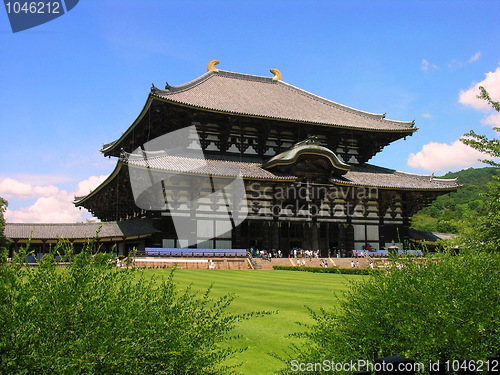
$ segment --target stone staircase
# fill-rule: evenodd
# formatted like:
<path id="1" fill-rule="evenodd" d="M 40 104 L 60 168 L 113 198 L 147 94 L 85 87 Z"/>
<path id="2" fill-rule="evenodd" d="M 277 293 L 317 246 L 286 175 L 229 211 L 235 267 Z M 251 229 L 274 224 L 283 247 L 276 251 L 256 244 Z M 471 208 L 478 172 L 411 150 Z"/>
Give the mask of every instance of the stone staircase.
<path id="1" fill-rule="evenodd" d="M 266 260 L 259 258 L 254 258 L 255 265 L 255 269 L 260 270 L 272 270 L 274 265 L 287 266 L 299 266 L 298 262 L 300 259 L 300 263 L 305 260 L 305 267 L 321 267 L 322 261 L 327 260 L 329 267 L 351 268 L 351 261 L 359 262 L 359 268 L 369 268 L 369 260 L 364 258 L 311 258 L 313 259 L 305 258 L 271 258 L 271 260 Z"/>
<path id="2" fill-rule="evenodd" d="M 369 260 L 364 258 L 330 258 L 330 263 L 333 263 L 334 266 L 341 268 L 352 268 L 351 263 L 351 261 L 358 262 L 359 262 L 359 268 L 368 268 L 369 266 Z"/>
<path id="3" fill-rule="evenodd" d="M 259 258 L 254 258 L 255 264 L 256 262 L 256 268 L 254 269 L 261 270 L 272 270 L 275 265 L 286 266 L 290 266 L 297 265 L 290 262 L 290 259 L 286 258 L 271 258 L 271 260 L 266 260 Z"/>

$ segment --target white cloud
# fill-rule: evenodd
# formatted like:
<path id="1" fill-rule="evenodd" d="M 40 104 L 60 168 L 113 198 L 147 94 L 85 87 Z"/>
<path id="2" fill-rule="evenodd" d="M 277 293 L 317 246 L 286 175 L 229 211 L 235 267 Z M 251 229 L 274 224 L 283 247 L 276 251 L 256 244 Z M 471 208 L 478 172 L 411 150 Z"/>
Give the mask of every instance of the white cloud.
<path id="1" fill-rule="evenodd" d="M 45 186 L 35 186 L 31 184 L 23 182 L 10 178 L 5 178 L 0 181 L 0 196 L 1 196 L 7 199 L 13 199 L 24 200 L 42 196 L 45 197 L 55 195 L 59 192 L 59 188 L 55 186 L 51 185 Z"/>
<path id="2" fill-rule="evenodd" d="M 436 65 L 432 64 L 427 60 L 424 58 L 421 63 L 420 68 L 422 70 L 426 72 L 427 72 L 431 69 L 436 69 L 437 67 Z"/>
<path id="3" fill-rule="evenodd" d="M 486 78 L 482 81 L 477 83 L 473 83 L 469 89 L 465 90 L 461 90 L 459 96 L 459 102 L 465 106 L 469 106 L 477 110 L 484 111 L 492 111 L 492 106 L 483 99 L 476 98 L 480 93 L 479 86 L 483 86 L 488 92 L 493 100 L 498 101 L 500 98 L 500 66 L 493 72 L 489 72 L 485 74 Z"/>
<path id="4" fill-rule="evenodd" d="M 88 194 L 91 190 L 96 188 L 101 182 L 105 180 L 106 176 L 92 176 L 78 183 L 76 193 L 69 192 L 52 185 L 44 186 L 35 186 L 29 183 L 20 181 L 10 178 L 5 178 L 0 181 L 0 195 L 11 201 L 20 201 L 35 197 L 36 201 L 32 204 L 15 210 L 7 209 L 5 213 L 5 218 L 7 222 L 27 223 L 56 223 L 79 222 L 84 221 L 91 216 L 86 210 L 75 207 L 72 202 L 75 195 L 80 196 Z"/>
<path id="5" fill-rule="evenodd" d="M 424 145 L 421 151 L 410 154 L 407 162 L 410 167 L 422 169 L 431 172 L 445 172 L 451 170 L 456 170 L 473 166 L 479 164 L 479 159 L 491 159 L 491 157 L 476 150 L 464 144 L 459 139 L 450 145 L 444 143 L 432 142 Z"/>
<path id="6" fill-rule="evenodd" d="M 77 208 L 72 204 L 73 194 L 61 190 L 58 194 L 52 196 L 39 198 L 33 205 L 15 210 L 11 210 L 7 209 L 5 213 L 5 218 L 7 222 L 22 223 L 63 223 L 84 221 L 82 214 L 84 213 Z"/>
<path id="7" fill-rule="evenodd" d="M 447 65 L 452 69 L 459 69 L 469 64 L 471 64 L 479 60 L 481 56 L 481 52 L 479 51 L 473 55 L 466 61 L 462 61 L 454 59 Z"/>
<path id="8" fill-rule="evenodd" d="M 493 126 L 494 127 L 500 127 L 500 114 L 499 112 L 495 112 L 488 116 L 484 119 L 482 121 L 484 124 Z"/>
<path id="9" fill-rule="evenodd" d="M 43 186 L 48 185 L 55 185 L 63 183 L 67 183 L 75 180 L 69 176 L 65 175 L 53 174 L 27 174 L 23 173 L 9 174 L 0 174 L 0 181 L 6 178 L 10 178 L 24 183 Z"/>
<path id="10" fill-rule="evenodd" d="M 478 61 L 480 59 L 481 53 L 479 50 L 478 52 L 477 52 L 472 56 L 471 56 L 467 62 L 468 63 L 472 63 Z"/>
<path id="11" fill-rule="evenodd" d="M 76 196 L 84 196 L 88 194 L 102 183 L 109 176 L 103 175 L 101 176 L 92 176 L 87 179 L 82 181 L 78 183 L 77 190 L 75 193 Z"/>
<path id="12" fill-rule="evenodd" d="M 427 118 L 432 118 L 432 114 L 428 113 L 424 113 L 423 112 L 422 117 Z"/>

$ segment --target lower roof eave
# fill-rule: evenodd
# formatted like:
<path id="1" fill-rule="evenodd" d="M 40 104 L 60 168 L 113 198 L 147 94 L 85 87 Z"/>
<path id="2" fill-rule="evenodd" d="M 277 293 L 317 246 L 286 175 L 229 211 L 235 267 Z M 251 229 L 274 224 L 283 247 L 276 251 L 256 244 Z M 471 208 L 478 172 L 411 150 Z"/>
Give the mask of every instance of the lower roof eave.
<path id="1" fill-rule="evenodd" d="M 336 181 L 331 183 L 334 185 L 337 185 L 349 187 L 372 188 L 377 189 L 387 190 L 406 191 L 413 191 L 446 192 L 450 192 L 458 190 L 460 186 L 455 187 L 431 188 L 408 187 L 392 186 L 369 185 L 363 184 L 353 184 L 338 182 Z"/>

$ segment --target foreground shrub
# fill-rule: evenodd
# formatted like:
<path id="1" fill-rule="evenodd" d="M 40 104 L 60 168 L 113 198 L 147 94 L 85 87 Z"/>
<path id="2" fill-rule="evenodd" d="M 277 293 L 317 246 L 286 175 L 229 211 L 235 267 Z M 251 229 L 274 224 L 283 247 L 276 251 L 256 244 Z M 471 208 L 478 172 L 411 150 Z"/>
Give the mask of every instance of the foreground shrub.
<path id="1" fill-rule="evenodd" d="M 23 267 L 19 264 L 0 263 L 0 373 L 7 374 L 217 374 L 227 373 L 231 370 L 220 365 L 226 357 L 235 353 L 223 342 L 237 321 L 247 318 L 251 315 L 239 316 L 229 314 L 226 310 L 233 298 L 227 297 L 212 301 L 208 292 L 199 296 L 189 290 L 182 292 L 176 290 L 171 272 L 166 280 L 153 279 L 144 276 L 140 270 L 110 268 L 106 256 L 90 257 L 86 254 L 78 254 L 67 269 L 58 269 L 51 255 L 45 255 L 39 267 L 35 268 Z"/>
<path id="2" fill-rule="evenodd" d="M 500 354 L 499 340 L 500 332 L 500 254 L 477 253 L 439 259 L 400 260 L 387 272 L 374 274 L 351 284 L 348 292 L 339 301 L 332 301 L 333 310 L 326 309 L 312 313 L 314 322 L 304 335 L 307 343 L 287 359 L 289 366 L 292 359 L 307 363 L 314 363 L 326 360 L 344 363 L 360 360 L 372 361 L 385 356 L 398 355 L 414 359 L 418 362 L 427 363 L 439 360 L 455 360 L 467 358 L 485 360 L 489 356 Z M 284 373 L 295 373 L 284 369 Z"/>

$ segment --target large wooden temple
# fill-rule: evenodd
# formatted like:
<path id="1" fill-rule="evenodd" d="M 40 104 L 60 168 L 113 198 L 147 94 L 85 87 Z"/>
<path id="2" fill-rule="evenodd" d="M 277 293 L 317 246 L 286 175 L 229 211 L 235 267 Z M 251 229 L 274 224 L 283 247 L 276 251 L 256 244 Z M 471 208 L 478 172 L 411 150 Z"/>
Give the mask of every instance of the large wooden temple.
<path id="1" fill-rule="evenodd" d="M 439 195 L 456 190 L 459 186 L 456 180 L 437 179 L 432 176 L 405 173 L 369 164 L 369 160 L 391 142 L 411 136 L 417 129 L 412 122 L 388 120 L 384 114 L 369 113 L 328 100 L 284 82 L 278 69 L 271 69 L 272 77 L 257 76 L 216 69 L 217 60 L 208 63 L 208 72 L 192 81 L 178 86 L 152 87 L 144 107 L 137 118 L 118 139 L 103 146 L 102 154 L 117 158 L 117 165 L 106 181 L 85 197 L 76 197 L 75 204 L 86 208 L 102 221 L 150 220 L 158 231 L 145 239 L 141 246 L 174 248 L 187 246 L 208 249 L 239 248 L 281 249 L 284 254 L 293 248 L 320 250 L 324 257 L 330 249 L 348 251 L 365 248 L 369 244 L 378 250 L 395 244 L 403 248 L 409 235 L 409 218 Z M 226 189 L 226 195 L 213 195 L 239 179 L 244 192 L 243 199 Z M 177 146 L 184 146 L 185 153 L 169 152 Z M 186 233 L 197 241 L 185 241 Z M 176 217 L 185 220 L 181 226 Z"/>

